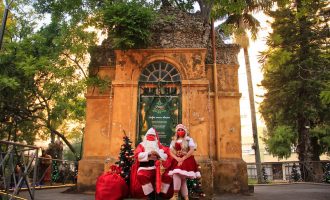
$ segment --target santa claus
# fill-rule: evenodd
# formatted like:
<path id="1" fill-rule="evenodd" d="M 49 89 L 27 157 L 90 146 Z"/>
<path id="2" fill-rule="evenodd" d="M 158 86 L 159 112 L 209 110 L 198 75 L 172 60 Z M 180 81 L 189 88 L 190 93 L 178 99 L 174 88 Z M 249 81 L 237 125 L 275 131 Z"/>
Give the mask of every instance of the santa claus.
<path id="1" fill-rule="evenodd" d="M 135 152 L 135 158 L 139 161 L 139 165 L 137 174 L 137 178 L 138 182 L 142 185 L 143 192 L 148 198 L 154 200 L 156 197 L 154 184 L 155 185 L 156 180 L 156 168 L 155 163 L 159 160 L 165 161 L 167 159 L 167 155 L 161 145 L 158 139 L 156 132 L 154 128 L 150 128 L 145 135 L 143 141 L 136 147 Z"/>

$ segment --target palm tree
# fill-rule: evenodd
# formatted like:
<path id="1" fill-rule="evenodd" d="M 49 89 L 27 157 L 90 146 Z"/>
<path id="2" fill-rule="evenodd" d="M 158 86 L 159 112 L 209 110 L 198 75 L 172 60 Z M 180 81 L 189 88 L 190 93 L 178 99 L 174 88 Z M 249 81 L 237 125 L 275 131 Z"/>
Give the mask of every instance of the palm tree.
<path id="1" fill-rule="evenodd" d="M 224 23 L 221 25 L 219 30 L 223 32 L 225 30 L 229 33 L 234 35 L 235 43 L 239 44 L 243 48 L 246 68 L 247 79 L 248 85 L 248 89 L 250 104 L 251 118 L 254 144 L 253 147 L 255 151 L 255 158 L 257 170 L 258 183 L 263 183 L 262 178 L 261 163 L 259 147 L 257 127 L 255 106 L 254 101 L 254 94 L 252 80 L 251 70 L 249 58 L 249 53 L 248 49 L 249 45 L 249 38 L 246 31 L 250 31 L 252 35 L 252 39 L 255 40 L 257 36 L 258 31 L 260 27 L 260 22 L 251 14 L 257 11 L 270 9 L 273 1 L 267 0 L 242 0 L 240 1 L 236 1 L 236 3 L 246 3 L 243 9 L 239 10 L 239 6 L 234 12 L 223 15 L 224 9 L 219 5 L 214 6 L 214 12 L 216 16 L 218 12 L 221 15 L 216 18 L 225 19 Z"/>

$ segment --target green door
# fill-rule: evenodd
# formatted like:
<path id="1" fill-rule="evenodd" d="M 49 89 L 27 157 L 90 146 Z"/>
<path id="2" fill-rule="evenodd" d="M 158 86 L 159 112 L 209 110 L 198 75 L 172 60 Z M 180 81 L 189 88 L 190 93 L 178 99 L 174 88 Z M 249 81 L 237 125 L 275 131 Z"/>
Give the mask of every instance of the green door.
<path id="1" fill-rule="evenodd" d="M 159 135 L 161 143 L 168 146 L 170 144 L 176 125 L 181 122 L 181 79 L 179 73 L 171 64 L 162 62 L 155 62 L 148 65 L 142 72 L 140 76 L 139 83 L 138 117 L 138 123 L 137 131 L 138 133 L 137 142 L 141 141 L 147 130 L 151 127 L 155 128 Z"/>

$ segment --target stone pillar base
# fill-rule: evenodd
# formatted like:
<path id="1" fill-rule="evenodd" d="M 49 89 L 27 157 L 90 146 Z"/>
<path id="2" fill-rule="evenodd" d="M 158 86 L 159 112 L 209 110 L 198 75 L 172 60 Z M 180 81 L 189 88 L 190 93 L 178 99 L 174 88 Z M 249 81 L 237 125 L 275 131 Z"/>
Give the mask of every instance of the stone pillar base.
<path id="1" fill-rule="evenodd" d="M 212 161 L 210 160 L 199 160 L 198 163 L 199 167 L 200 165 L 201 179 L 202 189 L 206 196 L 205 198 L 200 198 L 203 199 L 212 199 L 213 195 L 213 173 L 214 169 L 213 168 Z"/>
<path id="2" fill-rule="evenodd" d="M 104 172 L 104 166 L 105 158 L 101 157 L 97 157 L 99 158 L 83 158 L 83 159 L 79 161 L 78 180 L 77 187 L 78 191 L 83 192 L 85 192 L 90 191 L 95 192 L 95 187 L 97 178 Z"/>
<path id="3" fill-rule="evenodd" d="M 243 160 L 239 159 L 225 159 L 227 160 L 213 161 L 214 172 L 213 175 L 214 175 L 213 190 L 215 194 L 224 193 L 247 193 L 248 191 L 248 185 L 247 166 L 245 162 Z"/>

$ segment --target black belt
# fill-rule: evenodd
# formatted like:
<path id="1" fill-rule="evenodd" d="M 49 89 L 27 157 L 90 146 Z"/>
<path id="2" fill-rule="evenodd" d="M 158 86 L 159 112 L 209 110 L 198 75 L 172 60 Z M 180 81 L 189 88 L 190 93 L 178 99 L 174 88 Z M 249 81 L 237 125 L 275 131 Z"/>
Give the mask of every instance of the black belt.
<path id="1" fill-rule="evenodd" d="M 143 167 L 151 167 L 155 165 L 155 164 L 154 160 L 150 160 L 146 162 L 140 162 L 140 165 L 138 166 Z"/>

